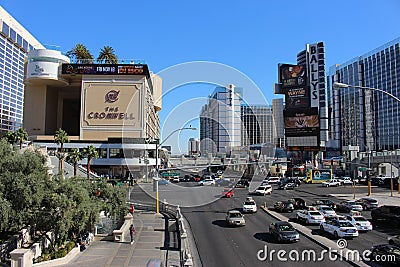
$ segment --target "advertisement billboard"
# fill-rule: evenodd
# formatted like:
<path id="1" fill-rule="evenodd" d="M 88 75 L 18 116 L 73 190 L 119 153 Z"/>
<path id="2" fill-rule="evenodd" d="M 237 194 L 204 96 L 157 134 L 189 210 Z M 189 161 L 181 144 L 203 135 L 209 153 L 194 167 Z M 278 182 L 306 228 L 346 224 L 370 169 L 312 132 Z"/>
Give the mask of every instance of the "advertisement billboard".
<path id="1" fill-rule="evenodd" d="M 308 109 L 284 110 L 284 115 L 285 135 L 294 137 L 297 136 L 304 136 L 319 135 L 319 123 L 318 108 L 310 108 Z"/>
<path id="2" fill-rule="evenodd" d="M 94 75 L 144 75 L 149 76 L 148 66 L 143 64 L 62 64 L 62 74 L 71 74 Z"/>
<path id="3" fill-rule="evenodd" d="M 291 88 L 287 89 L 285 96 L 286 109 L 307 108 L 309 107 L 309 88 L 307 87 L 294 87 L 296 88 Z"/>
<path id="4" fill-rule="evenodd" d="M 279 81 L 281 85 L 281 88 L 300 87 L 306 86 L 307 81 L 306 76 L 306 67 L 307 66 L 303 65 L 279 64 Z"/>

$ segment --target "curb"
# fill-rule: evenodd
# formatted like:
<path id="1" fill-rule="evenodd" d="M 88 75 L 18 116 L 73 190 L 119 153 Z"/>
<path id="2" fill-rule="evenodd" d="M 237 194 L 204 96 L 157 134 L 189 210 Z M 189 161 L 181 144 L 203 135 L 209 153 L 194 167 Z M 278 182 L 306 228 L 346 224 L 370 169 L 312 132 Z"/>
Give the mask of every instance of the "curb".
<path id="1" fill-rule="evenodd" d="M 322 242 L 317 240 L 313 238 L 308 233 L 304 232 L 298 228 L 296 228 L 297 231 L 304 236 L 313 242 L 328 250 L 332 249 L 332 248 Z M 280 221 L 288 221 L 288 218 L 282 215 L 273 213 L 267 208 L 263 206 L 259 207 L 269 215 L 274 218 Z M 352 261 L 346 257 L 344 257 L 345 261 L 351 265 L 357 267 L 369 267 L 369 265 L 360 260 L 360 262 Z M 343 254 L 346 255 L 346 253 L 342 253 L 342 255 L 339 254 L 341 253 L 335 252 L 336 255 L 341 256 L 343 257 Z M 343 249 L 343 251 L 345 250 L 347 249 Z"/>
<path id="2" fill-rule="evenodd" d="M 184 215 L 182 213 L 183 221 L 184 225 L 185 225 L 189 242 L 190 251 L 192 256 L 193 264 L 193 266 L 199 266 L 197 267 L 203 266 L 200 256 L 198 251 L 196 242 L 193 236 L 190 223 L 186 219 Z"/>

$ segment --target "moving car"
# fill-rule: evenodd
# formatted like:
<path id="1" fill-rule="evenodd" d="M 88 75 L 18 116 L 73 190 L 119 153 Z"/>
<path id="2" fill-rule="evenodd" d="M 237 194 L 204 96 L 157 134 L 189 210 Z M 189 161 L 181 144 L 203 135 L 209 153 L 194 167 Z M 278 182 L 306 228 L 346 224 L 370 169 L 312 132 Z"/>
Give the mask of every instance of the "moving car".
<path id="1" fill-rule="evenodd" d="M 369 256 L 370 261 L 374 261 L 387 264 L 391 264 L 393 266 L 399 266 L 400 264 L 400 247 L 395 245 L 385 244 L 380 244 L 378 245 L 374 245 L 370 250 L 371 252 Z M 384 263 L 383 259 L 385 259 Z"/>
<path id="2" fill-rule="evenodd" d="M 179 183 L 180 181 L 180 177 L 178 176 L 175 176 L 171 177 L 171 182 L 175 183 Z"/>
<path id="3" fill-rule="evenodd" d="M 354 201 L 350 200 L 346 200 L 348 201 L 343 201 L 338 204 L 337 205 L 336 210 L 344 212 L 349 213 L 352 211 L 362 211 L 363 209 L 363 207 L 359 204 L 358 204 Z"/>
<path id="4" fill-rule="evenodd" d="M 207 178 L 203 180 L 198 182 L 198 185 L 202 186 L 206 186 L 215 185 L 215 180 L 211 178 Z"/>
<path id="5" fill-rule="evenodd" d="M 274 210 L 278 212 L 292 212 L 294 211 L 294 207 L 292 203 L 289 201 L 279 201 L 274 204 Z"/>
<path id="6" fill-rule="evenodd" d="M 269 184 L 278 184 L 280 182 L 281 178 L 279 177 L 267 177 L 264 181 Z"/>
<path id="7" fill-rule="evenodd" d="M 307 207 L 306 202 L 304 199 L 295 197 L 296 198 L 289 199 L 289 201 L 293 203 L 294 209 L 305 209 Z"/>
<path id="8" fill-rule="evenodd" d="M 324 217 L 328 218 L 332 218 L 337 216 L 336 212 L 330 207 L 325 205 L 320 205 L 316 207 L 318 208 L 317 209 Z"/>
<path id="9" fill-rule="evenodd" d="M 398 236 L 394 236 L 388 237 L 388 242 L 389 244 L 394 245 L 400 246 L 400 235 L 396 235 Z"/>
<path id="10" fill-rule="evenodd" d="M 299 241 L 299 234 L 295 228 L 288 222 L 282 221 L 277 221 L 279 222 L 271 223 L 269 227 L 269 232 L 272 237 L 275 237 L 278 242 L 285 242 L 283 241 L 291 242 L 295 242 Z"/>
<path id="11" fill-rule="evenodd" d="M 258 195 L 262 195 L 271 194 L 272 192 L 272 186 L 270 185 L 261 185 L 263 186 L 259 186 L 254 192 L 254 194 Z"/>
<path id="12" fill-rule="evenodd" d="M 328 181 L 322 182 L 321 186 L 322 185 L 324 187 L 337 187 L 341 185 L 341 182 L 340 181 L 336 179 L 333 179 Z"/>
<path id="13" fill-rule="evenodd" d="M 358 230 L 359 231 L 369 231 L 373 230 L 373 227 L 371 223 L 359 213 L 356 213 L 352 214 L 346 215 L 346 220 L 347 220 L 353 224 Z"/>
<path id="14" fill-rule="evenodd" d="M 340 181 L 341 185 L 353 185 L 353 182 L 351 178 L 349 177 L 342 177 L 337 179 Z"/>
<path id="15" fill-rule="evenodd" d="M 249 186 L 249 182 L 246 180 L 240 179 L 242 180 L 240 180 L 236 183 L 235 188 L 245 188 Z"/>
<path id="16" fill-rule="evenodd" d="M 290 182 L 288 183 L 280 184 L 278 188 L 279 189 L 288 190 L 292 189 L 293 190 L 297 185 L 294 183 Z"/>
<path id="17" fill-rule="evenodd" d="M 184 175 L 183 181 L 187 182 L 191 180 L 191 179 L 190 175 L 186 174 L 187 175 Z"/>
<path id="18" fill-rule="evenodd" d="M 253 213 L 257 212 L 257 205 L 255 201 L 250 197 L 249 197 L 244 201 L 242 209 L 244 213 L 252 212 Z"/>
<path id="19" fill-rule="evenodd" d="M 379 204 L 377 200 L 372 198 L 361 198 L 356 201 L 356 203 L 361 205 L 362 206 L 364 210 L 370 210 L 378 207 L 378 203 Z"/>
<path id="20" fill-rule="evenodd" d="M 202 180 L 201 176 L 197 174 L 193 175 L 193 180 L 196 182 L 198 182 Z"/>
<path id="21" fill-rule="evenodd" d="M 234 192 L 233 188 L 225 188 L 222 193 L 222 196 L 228 198 L 230 198 L 234 196 Z"/>
<path id="22" fill-rule="evenodd" d="M 169 181 L 166 179 L 161 179 L 158 181 L 158 185 L 168 185 Z"/>
<path id="23" fill-rule="evenodd" d="M 325 218 L 324 217 L 320 212 L 313 210 L 299 210 L 298 212 L 297 210 L 296 218 L 298 221 L 302 221 L 307 224 L 320 224 L 323 222 L 325 222 Z"/>
<path id="24" fill-rule="evenodd" d="M 388 205 L 384 205 L 382 206 L 372 210 L 371 213 L 372 220 L 374 224 L 379 221 L 381 220 L 398 225 L 398 224 L 400 220 L 400 206 Z"/>
<path id="25" fill-rule="evenodd" d="M 322 205 L 328 206 L 335 210 L 336 208 L 336 204 L 332 201 L 328 199 L 320 199 L 322 200 L 318 200 L 313 203 L 313 205 L 317 206 Z"/>
<path id="26" fill-rule="evenodd" d="M 241 211 L 235 210 L 229 210 L 226 214 L 226 221 L 228 225 L 235 226 L 243 226 L 245 225 L 245 221 L 244 216 L 239 212 Z"/>
<path id="27" fill-rule="evenodd" d="M 323 231 L 327 232 L 331 234 L 336 238 L 341 237 L 358 237 L 359 234 L 357 228 L 350 223 L 350 222 L 346 220 L 330 219 L 331 220 L 327 220 L 320 225 L 320 230 Z"/>

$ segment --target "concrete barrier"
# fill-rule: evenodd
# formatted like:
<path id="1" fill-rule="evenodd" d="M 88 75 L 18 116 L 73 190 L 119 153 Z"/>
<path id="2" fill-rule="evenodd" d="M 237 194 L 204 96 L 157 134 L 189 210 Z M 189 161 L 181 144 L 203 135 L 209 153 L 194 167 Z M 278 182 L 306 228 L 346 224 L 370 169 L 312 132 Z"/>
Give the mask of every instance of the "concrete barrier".
<path id="1" fill-rule="evenodd" d="M 113 235 L 115 243 L 116 242 L 128 242 L 125 238 L 126 234 L 129 233 L 129 228 L 130 226 L 133 222 L 133 217 L 129 212 L 124 218 L 124 222 L 120 229 L 117 229 L 113 231 Z"/>

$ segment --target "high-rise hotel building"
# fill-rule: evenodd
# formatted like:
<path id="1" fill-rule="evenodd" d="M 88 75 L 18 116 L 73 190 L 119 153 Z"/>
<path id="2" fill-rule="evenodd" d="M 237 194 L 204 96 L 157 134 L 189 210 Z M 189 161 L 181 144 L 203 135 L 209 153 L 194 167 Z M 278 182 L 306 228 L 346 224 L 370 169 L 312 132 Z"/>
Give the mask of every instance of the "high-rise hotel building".
<path id="1" fill-rule="evenodd" d="M 24 66 L 28 52 L 37 49 L 42 49 L 45 47 L 37 40 L 20 24 L 6 11 L 0 5 L 0 135 L 8 131 L 14 131 L 21 127 L 23 122 L 24 92 Z"/>
<path id="2" fill-rule="evenodd" d="M 378 91 L 353 88 L 351 87 L 338 90 L 333 90 L 333 83 L 338 82 L 357 86 L 370 87 L 382 90 L 398 97 L 400 96 L 400 37 L 363 55 L 355 57 L 347 62 L 330 67 L 327 81 L 329 90 L 328 95 L 330 110 L 330 134 L 331 146 L 341 153 L 344 146 L 358 146 L 360 151 L 377 150 L 392 150 L 400 148 L 400 103 L 384 93 Z"/>

